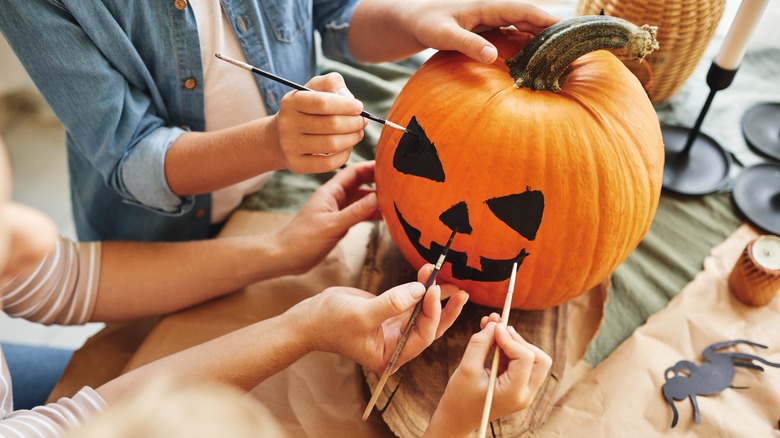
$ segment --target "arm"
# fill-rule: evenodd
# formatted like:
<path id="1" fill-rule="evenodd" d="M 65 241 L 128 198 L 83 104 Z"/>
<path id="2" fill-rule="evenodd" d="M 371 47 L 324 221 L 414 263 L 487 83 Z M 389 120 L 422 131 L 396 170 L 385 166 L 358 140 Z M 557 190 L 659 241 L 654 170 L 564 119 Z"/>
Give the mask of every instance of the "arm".
<path id="1" fill-rule="evenodd" d="M 360 116 L 363 106 L 347 89 L 342 77 L 337 72 L 311 79 L 306 86 L 318 93 L 293 91 L 285 95 L 276 114 L 227 129 L 210 132 L 190 132 L 179 137 L 166 154 L 165 174 L 172 191 L 180 196 L 184 195 L 206 193 L 272 170 L 285 169 L 304 174 L 327 172 L 338 168 L 347 162 L 353 146 L 363 138 L 363 130 L 368 122 Z"/>
<path id="2" fill-rule="evenodd" d="M 53 0 L 5 3 L 0 18 L 0 28 L 34 82 L 67 130 L 69 148 L 99 172 L 106 184 L 126 200 L 169 214 L 182 214 L 192 205 L 187 196 L 211 192 L 270 170 L 287 168 L 300 173 L 318 173 L 335 169 L 346 162 L 352 147 L 362 138 L 363 118 L 358 116 L 363 107 L 348 93 L 339 95 L 340 88 L 346 89 L 341 78 L 319 77 L 309 82 L 310 87 L 323 93 L 288 93 L 279 113 L 232 128 L 207 133 L 189 132 L 180 126 L 198 122 L 176 115 L 169 98 L 181 86 L 174 70 L 163 76 L 155 70 L 165 66 L 165 62 L 146 53 L 133 38 L 164 37 L 164 32 L 143 36 L 126 34 L 119 22 L 129 17 L 115 17 L 107 5 L 91 8 L 77 7 L 70 9 Z M 142 24 L 154 28 L 168 28 L 167 6 L 149 7 Z"/>
<path id="3" fill-rule="evenodd" d="M 489 419 L 499 418 L 528 407 L 547 376 L 551 363 L 550 357 L 541 350 L 525 341 L 513 328 L 496 323 L 497 315 L 478 333 L 473 335 L 467 347 L 462 360 L 449 382 L 425 433 L 424 437 L 466 437 L 479 426 L 489 379 L 489 369 L 484 365 L 492 346 L 497 345 L 502 349 L 502 363 L 499 368 Z"/>
<path id="4" fill-rule="evenodd" d="M 349 47 L 354 57 L 362 61 L 373 62 L 401 59 L 427 48 L 442 50 L 458 50 L 475 60 L 486 63 L 495 62 L 497 55 L 496 48 L 476 33 L 490 28 L 513 25 L 520 30 L 535 34 L 559 20 L 555 17 L 527 3 L 513 0 L 361 0 L 351 20 L 349 34 Z M 375 37 L 383 34 L 382 38 Z"/>
<path id="5" fill-rule="evenodd" d="M 333 287 L 298 304 L 280 316 L 266 320 L 139 368 L 99 387 L 97 391 L 108 403 L 157 373 L 173 373 L 184 381 L 214 380 L 231 385 L 243 390 L 249 390 L 270 376 L 288 366 L 310 351 L 326 351 L 339 353 L 373 369 L 380 371 L 388 359 L 413 308 L 424 292 L 422 283 L 409 283 L 394 288 L 377 297 L 367 292 L 351 288 Z M 464 292 L 455 292 L 443 310 L 440 301 L 442 288 L 447 295 L 453 292 L 453 287 L 432 286 L 426 295 L 423 311 L 401 359 L 404 363 L 418 354 L 454 322 L 467 298 Z M 423 277 L 430 273 L 432 266 L 427 264 L 418 275 Z"/>
<path id="6" fill-rule="evenodd" d="M 322 260 L 347 232 L 351 226 L 368 219 L 376 219 L 378 215 L 376 196 L 373 190 L 365 186 L 374 181 L 374 162 L 365 162 L 341 170 L 329 181 L 317 189 L 309 200 L 291 222 L 277 232 L 264 235 L 172 243 L 104 242 L 99 291 L 92 320 L 97 321 L 123 320 L 172 312 L 236 290 L 261 280 L 279 276 L 306 272 Z"/>

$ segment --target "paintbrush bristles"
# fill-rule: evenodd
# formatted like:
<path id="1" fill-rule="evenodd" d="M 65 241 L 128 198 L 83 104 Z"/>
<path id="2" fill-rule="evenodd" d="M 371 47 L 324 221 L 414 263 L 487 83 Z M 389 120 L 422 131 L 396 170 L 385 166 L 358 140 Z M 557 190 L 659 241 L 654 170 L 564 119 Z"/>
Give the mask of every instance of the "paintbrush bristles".
<path id="1" fill-rule="evenodd" d="M 247 70 L 252 71 L 252 66 L 250 66 L 250 65 L 232 58 L 221 54 L 216 52 L 215 57 L 216 57 L 229 63 Z"/>

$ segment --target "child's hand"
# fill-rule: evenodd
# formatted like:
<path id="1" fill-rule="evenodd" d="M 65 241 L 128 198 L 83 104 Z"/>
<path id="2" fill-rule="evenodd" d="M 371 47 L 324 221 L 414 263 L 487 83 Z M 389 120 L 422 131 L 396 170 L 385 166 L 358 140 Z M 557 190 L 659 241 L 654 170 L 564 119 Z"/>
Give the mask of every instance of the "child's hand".
<path id="1" fill-rule="evenodd" d="M 291 171 L 304 174 L 327 172 L 338 168 L 347 162 L 352 149 L 363 137 L 363 129 L 369 122 L 359 115 L 363 109 L 362 103 L 354 98 L 347 88 L 341 75 L 337 73 L 331 73 L 324 76 L 318 76 L 311 79 L 305 86 L 315 91 L 293 91 L 285 95 L 282 99 L 279 111 L 273 118 L 276 130 L 278 159 Z"/>
<path id="2" fill-rule="evenodd" d="M 530 405 L 549 371 L 552 361 L 546 353 L 526 341 L 511 327 L 507 328 L 496 322 L 497 316 L 492 316 L 488 319 L 483 319 L 484 328 L 478 333 L 472 336 L 460 364 L 450 379 L 448 384 L 426 432 L 426 437 L 443 436 L 453 437 L 466 436 L 479 426 L 486 396 L 492 359 L 491 348 L 497 343 L 501 350 L 501 356 L 489 419 L 496 419 L 526 408 Z"/>

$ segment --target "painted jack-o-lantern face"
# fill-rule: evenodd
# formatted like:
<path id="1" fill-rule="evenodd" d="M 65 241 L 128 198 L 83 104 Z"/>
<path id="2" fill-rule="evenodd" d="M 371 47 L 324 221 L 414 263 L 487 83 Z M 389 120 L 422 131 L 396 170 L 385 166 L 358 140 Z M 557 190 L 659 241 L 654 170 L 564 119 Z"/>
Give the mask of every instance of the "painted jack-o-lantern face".
<path id="1" fill-rule="evenodd" d="M 541 191 L 534 191 L 526 188 L 526 190 L 482 200 L 478 199 L 460 200 L 443 211 L 438 217 L 441 223 L 450 230 L 457 230 L 459 234 L 471 235 L 474 230 L 470 223 L 469 204 L 472 204 L 472 213 L 477 208 L 487 208 L 501 222 L 527 240 L 533 241 L 541 224 L 544 207 L 544 197 Z M 442 184 L 447 183 L 447 175 L 435 146 L 427 137 L 424 130 L 413 116 L 409 126 L 410 130 L 420 135 L 404 133 L 393 156 L 393 166 L 398 172 Z M 481 256 L 479 260 L 479 267 L 473 267 L 468 264 L 468 253 L 453 249 L 449 251 L 447 257 L 452 278 L 458 280 L 467 280 L 483 282 L 498 282 L 509 279 L 514 261 L 521 264 L 528 253 L 524 247 L 508 258 L 498 259 Z M 396 216 L 412 246 L 423 259 L 433 261 L 437 259 L 443 248 L 440 243 L 433 242 L 427 247 L 421 243 L 422 232 L 406 219 L 396 203 L 394 207 Z"/>
<path id="2" fill-rule="evenodd" d="M 663 166 L 663 144 L 656 114 L 638 81 L 615 55 L 602 51 L 587 54 L 570 65 L 557 93 L 517 87 L 504 60 L 520 51 L 530 38 L 526 34 L 496 32 L 485 34 L 499 49 L 499 60 L 487 66 L 454 52 L 438 52 L 409 80 L 388 114 L 388 120 L 406 124 L 415 135 L 384 128 L 378 143 L 376 162 L 376 183 L 380 209 L 394 243 L 414 268 L 436 261 L 453 228 L 459 230 L 437 279 L 454 284 L 469 292 L 471 302 L 497 308 L 503 306 L 513 262 L 520 262 L 512 303 L 513 308 L 540 309 L 561 304 L 590 289 L 609 275 L 629 255 L 649 229 L 659 199 Z"/>

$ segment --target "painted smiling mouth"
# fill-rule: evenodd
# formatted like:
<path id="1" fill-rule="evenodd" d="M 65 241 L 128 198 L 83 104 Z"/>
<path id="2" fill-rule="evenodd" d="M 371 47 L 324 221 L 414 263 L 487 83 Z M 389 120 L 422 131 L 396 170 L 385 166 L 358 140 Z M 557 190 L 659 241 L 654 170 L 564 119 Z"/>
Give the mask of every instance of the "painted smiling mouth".
<path id="1" fill-rule="evenodd" d="M 445 262 L 451 265 L 452 274 L 455 279 L 485 282 L 498 282 L 506 280 L 510 277 L 512 271 L 513 263 L 517 262 L 519 266 L 529 254 L 523 249 L 514 257 L 507 259 L 492 259 L 484 257 L 480 257 L 481 270 L 467 266 L 467 254 L 450 248 Z M 406 221 L 396 205 L 394 204 L 396 214 L 409 240 L 413 246 L 423 258 L 431 263 L 435 263 L 444 246 L 432 240 L 430 248 L 425 248 L 420 242 L 421 232 Z"/>

